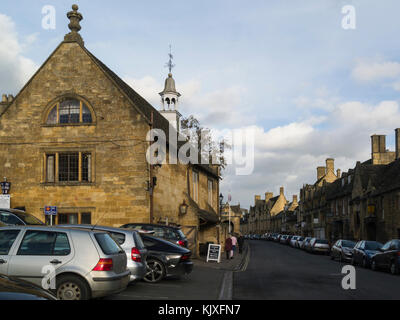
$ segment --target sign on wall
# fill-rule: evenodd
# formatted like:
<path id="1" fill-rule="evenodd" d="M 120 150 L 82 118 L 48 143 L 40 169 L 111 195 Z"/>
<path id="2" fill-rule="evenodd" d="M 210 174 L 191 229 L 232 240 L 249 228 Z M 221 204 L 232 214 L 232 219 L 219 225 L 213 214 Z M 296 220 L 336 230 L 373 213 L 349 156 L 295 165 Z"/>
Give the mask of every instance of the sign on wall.
<path id="1" fill-rule="evenodd" d="M 4 195 L 8 195 L 11 187 L 11 183 L 6 181 L 4 181 L 0 183 L 1 188 L 3 196 Z"/>
<path id="2" fill-rule="evenodd" d="M 57 207 L 55 206 L 46 206 L 44 209 L 45 216 L 46 215 L 57 215 Z"/>
<path id="3" fill-rule="evenodd" d="M 219 264 L 221 261 L 221 245 L 213 244 L 209 244 L 209 246 L 207 256 L 207 262 L 212 261 L 217 261 Z"/>
<path id="4" fill-rule="evenodd" d="M 0 209 L 10 209 L 10 195 L 4 194 L 0 194 Z"/>

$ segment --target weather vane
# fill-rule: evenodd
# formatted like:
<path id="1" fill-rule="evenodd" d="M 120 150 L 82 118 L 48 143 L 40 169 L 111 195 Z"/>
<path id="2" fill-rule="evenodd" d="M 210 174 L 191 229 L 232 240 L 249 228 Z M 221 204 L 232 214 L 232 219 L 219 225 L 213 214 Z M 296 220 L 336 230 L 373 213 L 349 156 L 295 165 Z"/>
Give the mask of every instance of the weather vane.
<path id="1" fill-rule="evenodd" d="M 170 68 L 169 69 L 169 73 L 171 73 L 173 68 L 175 67 L 175 63 L 174 65 L 172 62 L 173 57 L 171 49 L 171 45 L 169 46 L 170 48 L 170 53 L 168 54 L 169 56 L 169 60 L 166 64 L 166 67 Z"/>

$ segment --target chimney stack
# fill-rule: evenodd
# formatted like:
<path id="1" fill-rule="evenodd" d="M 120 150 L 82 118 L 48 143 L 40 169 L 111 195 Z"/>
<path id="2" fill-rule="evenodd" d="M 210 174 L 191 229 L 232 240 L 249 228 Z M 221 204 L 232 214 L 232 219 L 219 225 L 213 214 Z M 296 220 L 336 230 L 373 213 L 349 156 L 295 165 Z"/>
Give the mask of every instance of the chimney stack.
<path id="1" fill-rule="evenodd" d="M 372 153 L 385 153 L 386 151 L 386 136 L 384 135 L 375 135 L 371 136 L 371 145 Z"/>
<path id="2" fill-rule="evenodd" d="M 341 170 L 339 169 L 337 169 L 337 178 L 341 178 Z"/>
<path id="3" fill-rule="evenodd" d="M 293 195 L 293 204 L 298 204 L 298 196 L 297 195 Z"/>
<path id="4" fill-rule="evenodd" d="M 8 94 L 8 103 L 10 103 L 14 100 L 14 96 L 10 94 L 9 96 Z"/>
<path id="5" fill-rule="evenodd" d="M 280 195 L 284 195 L 284 187 L 280 187 Z"/>
<path id="6" fill-rule="evenodd" d="M 7 95 L 5 94 L 3 94 L 2 97 L 2 101 L 0 102 L 4 103 L 7 103 L 8 101 Z"/>
<path id="7" fill-rule="evenodd" d="M 396 156 L 396 160 L 400 158 L 400 128 L 396 128 L 398 129 L 395 129 L 395 146 Z"/>
<path id="8" fill-rule="evenodd" d="M 329 171 L 333 173 L 334 175 L 334 160 L 333 158 L 329 158 L 327 159 L 326 160 L 326 173 L 330 172 Z"/>
<path id="9" fill-rule="evenodd" d="M 272 197 L 273 199 L 273 193 L 271 192 L 266 192 L 265 195 L 265 200 L 266 202 L 270 200 Z"/>
<path id="10" fill-rule="evenodd" d="M 325 177 L 326 172 L 326 168 L 324 167 L 317 167 L 317 180 L 320 180 L 324 175 Z"/>
<path id="11" fill-rule="evenodd" d="M 260 195 L 256 195 L 255 198 L 255 205 L 257 201 L 257 200 L 261 200 L 261 196 Z"/>

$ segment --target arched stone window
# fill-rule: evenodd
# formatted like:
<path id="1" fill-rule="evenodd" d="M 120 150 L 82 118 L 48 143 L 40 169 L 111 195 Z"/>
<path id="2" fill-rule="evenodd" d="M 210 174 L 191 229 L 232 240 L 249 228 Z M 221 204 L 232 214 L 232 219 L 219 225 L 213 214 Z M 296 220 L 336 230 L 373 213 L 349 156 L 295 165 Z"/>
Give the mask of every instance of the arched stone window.
<path id="1" fill-rule="evenodd" d="M 83 124 L 90 124 L 94 122 L 94 118 L 92 112 L 87 103 L 78 98 L 64 97 L 51 105 L 49 112 L 47 113 L 46 124 L 50 125 L 54 125 Z"/>

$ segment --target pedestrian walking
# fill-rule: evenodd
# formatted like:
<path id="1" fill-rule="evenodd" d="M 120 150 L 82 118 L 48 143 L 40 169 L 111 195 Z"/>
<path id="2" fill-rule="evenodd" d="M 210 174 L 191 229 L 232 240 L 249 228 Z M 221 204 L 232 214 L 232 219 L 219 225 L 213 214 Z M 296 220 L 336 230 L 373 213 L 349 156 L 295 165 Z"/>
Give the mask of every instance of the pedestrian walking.
<path id="1" fill-rule="evenodd" d="M 229 260 L 231 256 L 232 248 L 232 240 L 229 236 L 225 241 L 225 248 L 226 256 L 227 260 Z"/>
<path id="2" fill-rule="evenodd" d="M 239 253 L 240 254 L 242 254 L 244 241 L 244 238 L 242 234 L 240 234 L 238 239 Z"/>
<path id="3" fill-rule="evenodd" d="M 232 243 L 232 253 L 231 257 L 233 260 L 234 255 L 238 242 L 237 237 L 236 239 L 235 235 L 231 235 Z"/>

